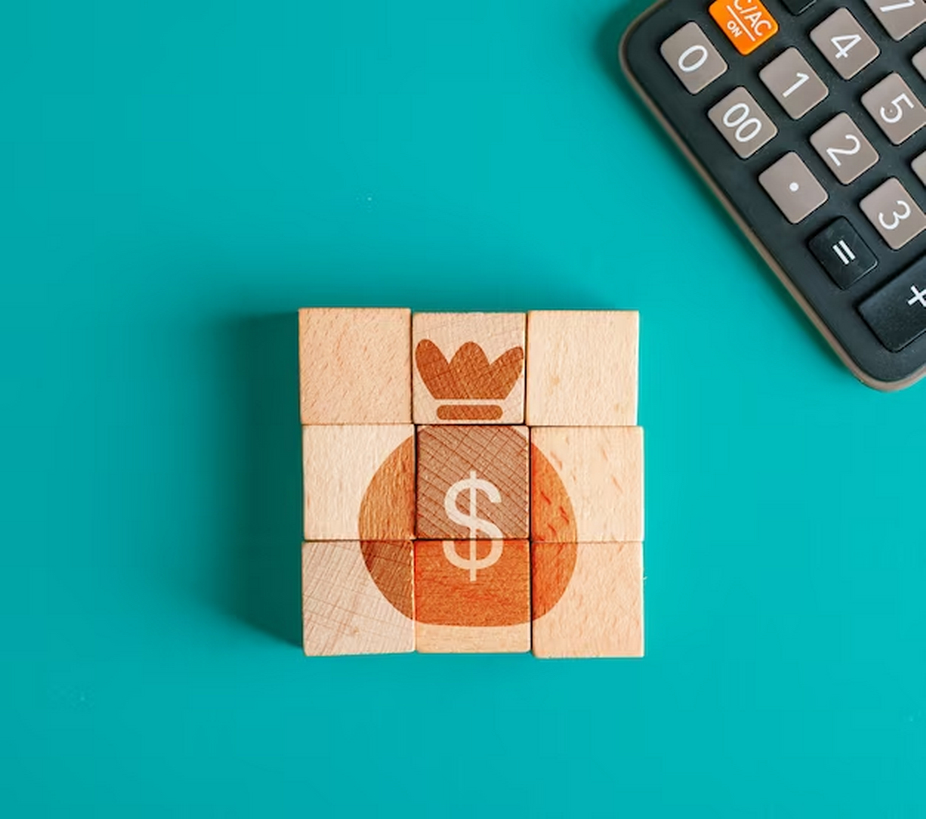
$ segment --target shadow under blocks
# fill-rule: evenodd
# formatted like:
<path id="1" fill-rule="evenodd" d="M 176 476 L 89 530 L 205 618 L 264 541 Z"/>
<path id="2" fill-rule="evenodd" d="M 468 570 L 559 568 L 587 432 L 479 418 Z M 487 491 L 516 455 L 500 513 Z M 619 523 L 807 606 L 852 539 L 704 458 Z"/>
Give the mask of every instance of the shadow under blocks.
<path id="1" fill-rule="evenodd" d="M 257 629 L 295 645 L 301 645 L 299 605 L 299 544 L 301 480 L 299 458 L 299 430 L 295 416 L 299 393 L 293 375 L 297 367 L 297 323 L 292 313 L 239 319 L 233 325 L 234 369 L 229 378 L 238 386 L 234 447 L 241 456 L 234 465 L 238 493 L 236 514 L 237 526 L 232 535 L 232 575 L 229 606 L 233 615 Z"/>

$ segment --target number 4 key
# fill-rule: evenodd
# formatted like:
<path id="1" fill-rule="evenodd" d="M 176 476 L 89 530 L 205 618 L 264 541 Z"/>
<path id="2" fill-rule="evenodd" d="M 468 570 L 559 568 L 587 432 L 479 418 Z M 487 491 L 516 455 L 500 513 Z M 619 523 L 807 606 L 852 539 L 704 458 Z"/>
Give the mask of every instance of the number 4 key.
<path id="1" fill-rule="evenodd" d="M 818 49 L 843 79 L 850 79 L 876 58 L 880 52 L 879 48 L 847 9 L 841 7 L 811 31 L 810 38 Z"/>

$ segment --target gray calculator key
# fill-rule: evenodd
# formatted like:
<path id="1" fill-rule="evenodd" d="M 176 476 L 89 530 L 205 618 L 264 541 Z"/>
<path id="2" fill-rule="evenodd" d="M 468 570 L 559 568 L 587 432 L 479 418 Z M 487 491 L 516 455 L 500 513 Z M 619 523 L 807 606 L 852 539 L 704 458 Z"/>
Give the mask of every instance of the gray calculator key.
<path id="1" fill-rule="evenodd" d="M 880 52 L 879 48 L 850 12 L 844 8 L 840 8 L 828 17 L 810 32 L 811 39 L 819 50 L 843 79 L 849 79 L 878 57 Z"/>
<path id="2" fill-rule="evenodd" d="M 709 118 L 740 158 L 748 158 L 777 134 L 776 126 L 744 87 L 737 87 L 711 108 L 708 113 Z"/>
<path id="3" fill-rule="evenodd" d="M 728 67 L 726 63 L 700 27 L 695 22 L 689 22 L 664 41 L 660 48 L 661 54 L 674 73 L 691 94 L 697 94 L 725 72 Z"/>
<path id="4" fill-rule="evenodd" d="M 860 97 L 863 105 L 891 142 L 895 145 L 899 145 L 926 124 L 926 109 L 898 73 L 892 73 Z"/>
<path id="5" fill-rule="evenodd" d="M 790 151 L 759 176 L 759 182 L 789 222 L 795 225 L 827 201 L 827 193 L 796 153 Z"/>
<path id="6" fill-rule="evenodd" d="M 890 178 L 860 201 L 860 208 L 887 244 L 894 250 L 900 249 L 926 228 L 926 217 L 915 201 L 896 178 Z"/>
<path id="7" fill-rule="evenodd" d="M 911 164 L 912 169 L 916 175 L 925 186 L 926 184 L 926 152 L 923 152 L 916 157 Z"/>
<path id="8" fill-rule="evenodd" d="M 897 42 L 926 21 L 926 2 L 922 0 L 864 0 L 868 6 L 891 37 Z"/>
<path id="9" fill-rule="evenodd" d="M 810 139 L 811 144 L 839 181 L 846 186 L 876 163 L 880 156 L 849 116 L 845 113 L 840 113 L 812 135 Z"/>
<path id="10" fill-rule="evenodd" d="M 922 48 L 912 57 L 912 63 L 921 76 L 926 80 L 926 48 Z"/>
<path id="11" fill-rule="evenodd" d="M 787 49 L 759 72 L 760 79 L 792 119 L 799 119 L 827 96 L 828 90 L 826 86 L 810 66 L 798 49 L 792 47 Z"/>

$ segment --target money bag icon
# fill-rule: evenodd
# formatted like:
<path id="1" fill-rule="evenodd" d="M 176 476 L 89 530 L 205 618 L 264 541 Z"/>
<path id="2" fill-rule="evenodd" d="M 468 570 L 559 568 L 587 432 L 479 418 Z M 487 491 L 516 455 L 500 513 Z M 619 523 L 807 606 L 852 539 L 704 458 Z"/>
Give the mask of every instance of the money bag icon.
<path id="1" fill-rule="evenodd" d="M 507 626 L 528 623 L 532 617 L 529 595 L 531 569 L 529 504 L 532 457 L 546 498 L 555 498 L 563 512 L 565 547 L 554 554 L 555 571 L 545 571 L 544 576 L 552 579 L 543 599 L 555 604 L 569 583 L 575 560 L 573 517 L 566 491 L 556 473 L 539 452 L 531 453 L 528 427 L 498 423 L 504 416 L 507 397 L 523 376 L 524 348 L 518 345 L 502 351 L 491 361 L 477 342 L 468 339 L 448 356 L 433 341 L 424 339 L 415 347 L 415 363 L 420 381 L 437 404 L 434 425 L 417 425 L 414 451 L 416 476 L 415 609 L 412 615 L 419 623 L 456 626 Z M 366 537 L 361 520 L 362 545 L 370 573 L 388 599 L 391 573 L 382 567 L 388 562 L 375 560 L 376 542 Z M 388 501 L 381 496 L 392 484 L 384 471 L 384 477 L 371 483 L 369 508 L 388 508 Z"/>

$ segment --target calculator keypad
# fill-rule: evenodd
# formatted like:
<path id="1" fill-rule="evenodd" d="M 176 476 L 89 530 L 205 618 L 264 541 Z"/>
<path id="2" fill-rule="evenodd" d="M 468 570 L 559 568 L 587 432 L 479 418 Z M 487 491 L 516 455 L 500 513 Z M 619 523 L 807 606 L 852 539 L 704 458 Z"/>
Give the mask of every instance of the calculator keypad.
<path id="1" fill-rule="evenodd" d="M 846 8 L 840 8 L 828 17 L 810 32 L 810 38 L 818 49 L 842 78 L 848 80 L 877 58 L 880 53 L 880 49 L 855 18 Z"/>
<path id="2" fill-rule="evenodd" d="M 796 121 L 827 97 L 828 89 L 797 48 L 792 47 L 787 49 L 759 72 L 759 77 L 788 115 Z"/>
<path id="3" fill-rule="evenodd" d="M 877 152 L 849 116 L 845 113 L 840 113 L 810 136 L 810 141 L 814 148 L 836 177 L 842 184 L 847 185 L 856 179 L 864 172 L 877 163 L 879 157 Z"/>
<path id="4" fill-rule="evenodd" d="M 865 0 L 866 4 L 890 36 L 898 42 L 926 21 L 926 2 L 922 0 Z"/>
<path id="5" fill-rule="evenodd" d="M 926 228 L 926 216 L 897 178 L 890 178 L 862 200 L 859 205 L 865 215 L 888 245 L 894 250 L 900 249 Z"/>
<path id="6" fill-rule="evenodd" d="M 681 82 L 691 94 L 697 94 L 728 70 L 727 64 L 699 26 L 693 22 L 689 22 L 662 43 L 660 51 L 664 59 Z"/>
<path id="7" fill-rule="evenodd" d="M 926 0 L 773 0 L 673 0 L 658 11 L 676 24 L 653 28 L 647 54 L 642 48 L 631 68 L 634 75 L 661 76 L 643 89 L 667 87 L 652 97 L 678 136 L 702 166 L 764 254 L 774 260 L 777 271 L 792 282 L 808 312 L 825 327 L 835 347 L 878 387 L 926 374 L 926 212 L 926 72 Z M 663 58 L 653 61 L 654 43 Z"/>
<path id="8" fill-rule="evenodd" d="M 861 102 L 868 112 L 891 142 L 895 145 L 901 144 L 926 123 L 926 109 L 898 73 L 892 73 L 861 96 Z"/>
<path id="9" fill-rule="evenodd" d="M 787 220 L 793 224 L 800 222 L 827 201 L 827 194 L 825 190 L 795 152 L 789 152 L 776 162 L 759 176 L 759 182 L 773 200 Z"/>
<path id="10" fill-rule="evenodd" d="M 717 129 L 741 159 L 748 158 L 777 134 L 777 127 L 744 87 L 737 87 L 709 110 L 708 115 Z"/>

